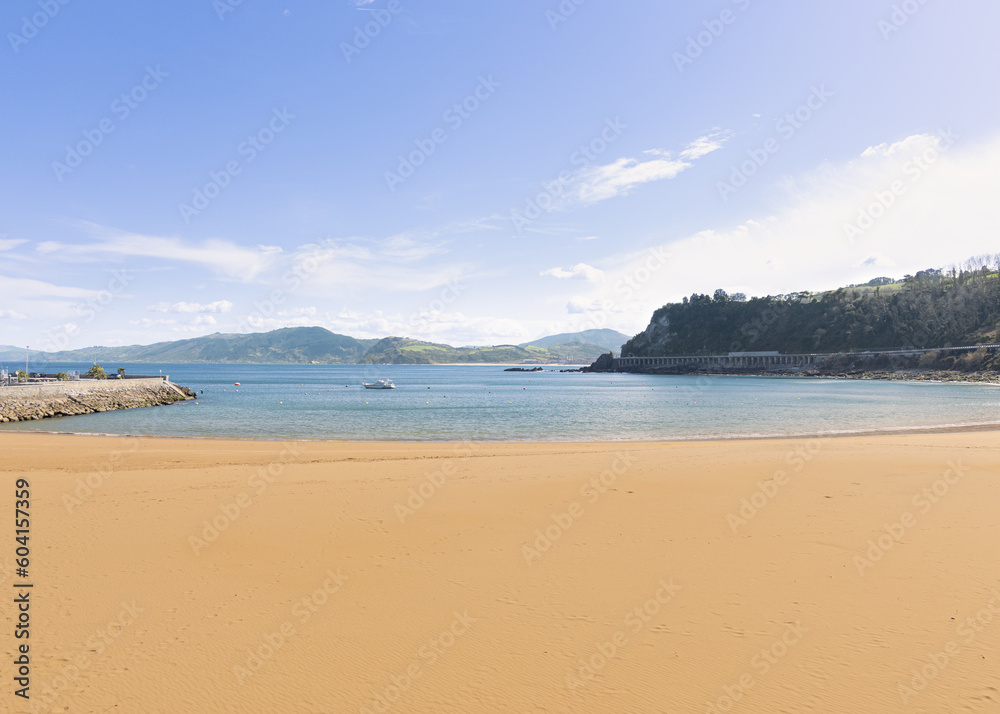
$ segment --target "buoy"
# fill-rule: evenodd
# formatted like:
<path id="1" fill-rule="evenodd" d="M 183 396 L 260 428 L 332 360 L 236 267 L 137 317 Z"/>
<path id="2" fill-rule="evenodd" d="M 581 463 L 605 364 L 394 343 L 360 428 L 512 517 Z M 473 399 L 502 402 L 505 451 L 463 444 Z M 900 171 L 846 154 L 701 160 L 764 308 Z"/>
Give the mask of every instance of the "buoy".
<path id="1" fill-rule="evenodd" d="M 235 386 L 241 386 L 239 382 L 235 382 L 234 385 Z"/>

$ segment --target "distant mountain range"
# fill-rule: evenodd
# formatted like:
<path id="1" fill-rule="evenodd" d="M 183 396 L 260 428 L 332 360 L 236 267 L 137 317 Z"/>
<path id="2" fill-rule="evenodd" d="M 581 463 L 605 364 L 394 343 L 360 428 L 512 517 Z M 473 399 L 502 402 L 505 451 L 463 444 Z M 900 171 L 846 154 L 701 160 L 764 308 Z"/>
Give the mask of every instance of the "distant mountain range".
<path id="1" fill-rule="evenodd" d="M 176 341 L 116 347 L 94 347 L 56 352 L 31 352 L 30 359 L 35 366 L 39 361 L 80 363 L 111 362 L 184 363 L 189 362 L 330 364 L 398 364 L 493 363 L 517 364 L 524 361 L 588 363 L 610 350 L 618 351 L 628 336 L 613 330 L 592 330 L 551 336 L 520 345 L 501 345 L 489 347 L 455 347 L 399 337 L 376 339 L 360 339 L 334 333 L 322 327 L 292 327 L 264 333 L 240 334 L 216 334 Z M 0 360 L 12 363 L 7 367 L 14 370 L 25 358 L 25 348 L 0 345 Z"/>
<path id="2" fill-rule="evenodd" d="M 531 346 L 544 348 L 555 347 L 571 344 L 594 345 L 604 348 L 604 350 L 618 353 L 625 342 L 631 337 L 612 329 L 591 329 L 573 333 L 563 333 L 545 337 L 519 345 L 521 347 L 527 347 Z"/>

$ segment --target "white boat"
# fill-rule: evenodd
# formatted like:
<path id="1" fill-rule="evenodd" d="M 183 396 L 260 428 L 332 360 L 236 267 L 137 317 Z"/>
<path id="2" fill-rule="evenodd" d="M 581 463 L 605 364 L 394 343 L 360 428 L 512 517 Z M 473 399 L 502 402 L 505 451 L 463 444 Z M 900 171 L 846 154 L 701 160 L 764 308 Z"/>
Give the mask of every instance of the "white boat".
<path id="1" fill-rule="evenodd" d="M 362 382 L 363 387 L 367 389 L 395 389 L 396 387 L 391 380 L 385 379 L 381 379 L 371 383 Z"/>

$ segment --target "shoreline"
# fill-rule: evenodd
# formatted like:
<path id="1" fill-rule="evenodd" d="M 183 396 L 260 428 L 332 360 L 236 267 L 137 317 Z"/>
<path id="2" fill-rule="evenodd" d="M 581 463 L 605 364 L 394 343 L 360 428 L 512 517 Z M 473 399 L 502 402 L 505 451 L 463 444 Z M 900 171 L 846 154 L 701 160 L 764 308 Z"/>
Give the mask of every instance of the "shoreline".
<path id="1" fill-rule="evenodd" d="M 365 440 L 347 439 L 268 438 L 260 436 L 248 437 L 225 436 L 174 435 L 42 430 L 0 429 L 0 440 L 6 435 L 34 435 L 88 437 L 110 439 L 121 438 L 154 440 L 158 439 L 202 441 L 212 442 L 326 444 L 363 445 L 397 444 L 410 445 L 446 445 L 467 444 L 490 445 L 512 444 L 523 445 L 648 445 L 746 443 L 795 440 L 860 438 L 897 435 L 948 434 L 974 433 L 1000 431 L 1000 421 L 961 425 L 941 425 L 885 428 L 863 431 L 811 432 L 791 434 L 761 435 L 724 435 L 716 437 L 700 436 L 670 439 L 570 440 L 507 439 L 445 440 L 424 439 L 412 440 L 393 438 Z"/>

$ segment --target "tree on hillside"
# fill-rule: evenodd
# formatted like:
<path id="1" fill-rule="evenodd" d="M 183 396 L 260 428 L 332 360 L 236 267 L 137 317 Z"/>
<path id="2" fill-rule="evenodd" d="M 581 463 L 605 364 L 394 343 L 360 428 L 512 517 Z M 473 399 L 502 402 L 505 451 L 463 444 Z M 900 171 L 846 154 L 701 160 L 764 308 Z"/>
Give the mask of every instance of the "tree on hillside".
<path id="1" fill-rule="evenodd" d="M 640 356 L 722 354 L 732 351 L 778 350 L 787 353 L 862 351 L 870 349 L 931 348 L 1000 341 L 1000 260 L 995 256 L 979 256 L 948 270 L 930 269 L 904 276 L 898 289 L 880 290 L 874 288 L 897 283 L 892 278 L 878 278 L 865 285 L 819 293 L 803 292 L 738 300 L 719 289 L 711 295 L 694 294 L 678 303 L 667 304 L 655 311 L 648 328 L 624 345 L 622 354 Z"/>

